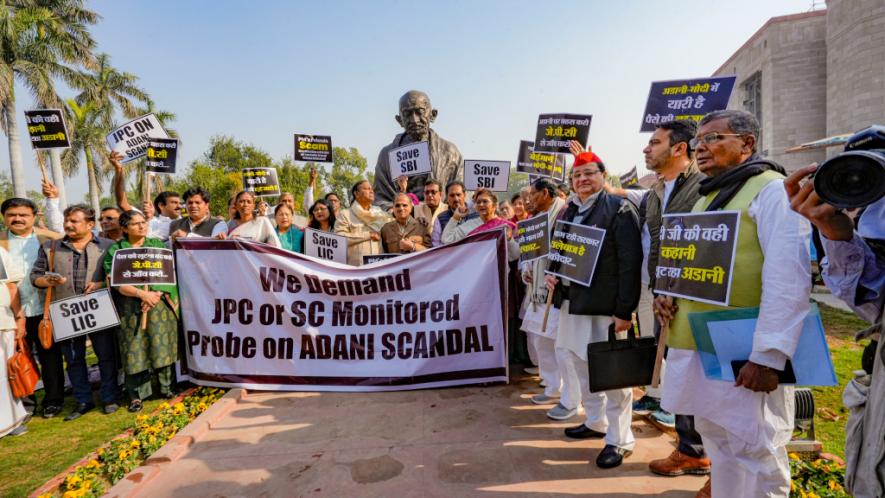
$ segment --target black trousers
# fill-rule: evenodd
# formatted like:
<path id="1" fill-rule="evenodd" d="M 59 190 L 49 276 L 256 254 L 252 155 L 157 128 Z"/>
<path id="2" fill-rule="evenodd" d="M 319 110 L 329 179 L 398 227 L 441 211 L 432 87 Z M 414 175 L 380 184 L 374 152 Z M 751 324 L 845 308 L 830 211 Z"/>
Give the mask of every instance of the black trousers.
<path id="1" fill-rule="evenodd" d="M 62 407 L 64 398 L 64 379 L 63 358 L 61 350 L 58 344 L 54 342 L 51 348 L 45 350 L 40 343 L 38 333 L 38 327 L 43 315 L 31 317 L 26 317 L 27 340 L 32 352 L 35 352 L 40 365 L 40 372 L 44 387 L 45 396 L 42 402 L 42 407 L 55 406 Z"/>

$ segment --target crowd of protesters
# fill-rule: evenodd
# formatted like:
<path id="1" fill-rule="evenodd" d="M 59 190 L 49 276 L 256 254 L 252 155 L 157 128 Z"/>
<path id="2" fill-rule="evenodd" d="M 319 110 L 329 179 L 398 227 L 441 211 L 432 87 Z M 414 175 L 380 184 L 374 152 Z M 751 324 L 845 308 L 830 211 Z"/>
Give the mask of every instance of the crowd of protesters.
<path id="1" fill-rule="evenodd" d="M 618 188 L 609 183 L 606 165 L 597 154 L 572 143 L 574 160 L 565 185 L 543 177 L 501 203 L 495 193 L 481 188 L 470 196 L 458 179 L 445 185 L 430 177 L 424 184 L 421 200 L 405 178 L 397 179 L 390 209 L 379 207 L 371 181 L 354 183 L 347 207 L 333 191 L 314 201 L 317 174 L 313 171 L 303 199 L 306 218 L 296 214 L 294 195 L 284 192 L 273 207 L 246 190 L 230 198 L 227 220 L 209 213 L 209 193 L 197 185 L 183 193 L 163 192 L 137 210 L 127 201 L 119 155 L 111 154 L 117 205 L 104 207 L 99 214 L 83 204 L 60 211 L 54 185 L 43 181 L 45 228 L 36 227 L 37 208 L 31 200 L 11 198 L 1 204 L 6 229 L 0 236 L 0 250 L 7 283 L 0 291 L 3 365 L 18 337 L 24 337 L 39 361 L 45 393 L 39 408 L 32 399 L 15 399 L 0 381 L 0 434 L 24 434 L 29 413 L 51 418 L 62 414 L 66 370 L 77 406 L 64 417 L 70 422 L 96 407 L 86 369 L 86 336 L 47 345 L 37 335 L 49 302 L 103 288 L 115 251 L 133 247 L 166 247 L 181 236 L 247 240 L 303 253 L 306 227 L 347 237 L 347 263 L 360 266 L 364 255 L 422 252 L 481 231 L 503 229 L 508 241 L 510 314 L 508 337 L 510 360 L 539 375 L 542 388 L 530 402 L 548 406 L 547 418 L 580 422 L 564 430 L 564 437 L 605 441 L 594 462 L 601 468 L 615 468 L 631 455 L 637 443 L 631 429 L 633 412 L 647 414 L 678 433 L 677 449 L 650 462 L 648 469 L 658 475 L 711 474 L 698 496 L 787 496 L 791 483 L 786 447 L 794 427 L 793 387 L 779 383 L 777 374 L 795 352 L 805 316 L 809 313 L 811 220 L 833 250 L 858 252 L 861 267 L 840 262 L 829 250 L 822 262 L 825 278 L 851 306 L 862 307 L 864 319 L 881 321 L 885 269 L 848 222 L 823 209 L 803 179 L 813 169 L 802 169 L 785 182 L 785 170 L 758 154 L 759 122 L 743 111 L 717 111 L 696 122 L 680 121 L 659 124 L 642 153 L 656 180 L 652 188 Z M 730 307 L 760 308 L 751 355 L 734 384 L 706 379 L 686 316 L 723 307 L 653 294 L 663 214 L 722 210 L 741 212 Z M 116 376 L 121 370 L 129 411 L 140 411 L 156 377 L 160 398 L 175 395 L 172 367 L 178 353 L 179 299 L 175 285 L 146 287 L 122 286 L 111 290 L 121 326 L 87 335 L 99 362 L 103 411 L 113 414 L 123 396 Z M 665 322 L 670 328 L 662 385 L 636 401 L 630 388 L 591 393 L 588 384 L 587 344 L 606 340 L 610 330 L 624 334 L 637 323 L 641 335 L 656 335 Z M 558 263 L 542 259 L 520 264 L 516 234 L 517 222 L 537 215 L 606 230 L 593 280 L 588 287 L 551 276 Z M 859 489 L 882 493 L 883 459 L 865 452 L 856 457 L 850 475 L 860 466 L 871 474 L 857 479 Z M 867 238 L 884 238 L 882 201 L 867 215 Z M 881 422 L 863 422 L 868 434 L 883 435 Z M 147 312 L 146 330 L 138 323 Z"/>

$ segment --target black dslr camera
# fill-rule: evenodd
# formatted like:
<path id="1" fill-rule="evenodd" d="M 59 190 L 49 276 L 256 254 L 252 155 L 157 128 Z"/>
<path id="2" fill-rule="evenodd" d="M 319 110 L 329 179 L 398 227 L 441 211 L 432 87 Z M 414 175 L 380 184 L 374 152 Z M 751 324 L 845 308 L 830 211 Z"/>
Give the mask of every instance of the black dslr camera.
<path id="1" fill-rule="evenodd" d="M 851 209 L 864 207 L 878 201 L 885 193 L 885 126 L 874 125 L 852 135 L 846 144 L 843 152 L 821 164 L 815 173 L 813 183 L 815 191 L 823 201 L 840 209 Z"/>

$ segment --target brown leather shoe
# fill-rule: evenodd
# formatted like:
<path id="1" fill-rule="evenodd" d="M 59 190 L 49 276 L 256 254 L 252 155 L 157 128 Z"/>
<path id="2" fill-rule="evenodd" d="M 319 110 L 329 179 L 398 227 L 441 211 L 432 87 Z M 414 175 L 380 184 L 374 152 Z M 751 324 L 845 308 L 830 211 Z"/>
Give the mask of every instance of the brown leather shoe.
<path id="1" fill-rule="evenodd" d="M 649 468 L 653 473 L 665 476 L 679 476 L 685 474 L 706 475 L 710 473 L 711 464 L 709 458 L 694 458 L 684 454 L 675 449 L 667 458 L 654 460 L 649 463 Z"/>
<path id="2" fill-rule="evenodd" d="M 703 487 L 699 491 L 694 498 L 712 498 L 711 483 L 711 479 L 708 479 Z"/>

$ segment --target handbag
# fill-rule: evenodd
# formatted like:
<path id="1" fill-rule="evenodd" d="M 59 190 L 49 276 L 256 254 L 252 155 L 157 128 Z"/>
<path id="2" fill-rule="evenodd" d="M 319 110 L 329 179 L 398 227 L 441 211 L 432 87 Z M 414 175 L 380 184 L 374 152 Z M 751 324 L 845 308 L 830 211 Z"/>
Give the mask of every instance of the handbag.
<path id="1" fill-rule="evenodd" d="M 617 340 L 613 322 L 608 328 L 608 340 L 588 344 L 587 349 L 589 384 L 590 393 L 610 390 L 649 385 L 652 379 L 657 349 L 655 337 L 637 337 L 638 334 L 634 328 L 629 329 L 627 339 Z"/>
<path id="2" fill-rule="evenodd" d="M 7 362 L 7 370 L 9 383 L 12 393 L 15 398 L 22 398 L 33 394 L 40 376 L 23 337 L 15 340 L 15 351 L 11 356 Z"/>
<path id="3" fill-rule="evenodd" d="M 50 308 L 51 296 L 53 287 L 49 286 L 46 291 L 43 317 L 38 326 L 38 337 L 42 347 L 47 350 L 51 348 L 53 344 L 53 325 L 50 316 Z M 49 256 L 49 264 L 48 268 L 49 272 L 54 272 L 54 258 L 56 246 L 56 241 L 52 240 Z"/>

